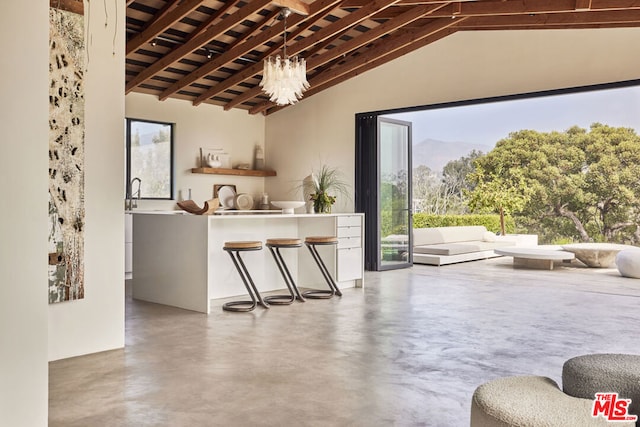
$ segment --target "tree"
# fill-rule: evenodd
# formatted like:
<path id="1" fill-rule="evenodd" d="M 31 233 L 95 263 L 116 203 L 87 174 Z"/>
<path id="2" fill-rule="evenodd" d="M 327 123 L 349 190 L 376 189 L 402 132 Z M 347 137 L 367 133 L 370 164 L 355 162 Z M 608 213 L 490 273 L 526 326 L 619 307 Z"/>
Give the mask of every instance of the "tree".
<path id="1" fill-rule="evenodd" d="M 473 161 L 484 154 L 479 151 L 474 150 L 467 155 L 449 162 L 444 166 L 441 173 L 436 173 L 426 166 L 421 165 L 413 169 L 413 197 L 415 211 L 436 214 L 463 214 L 468 212 L 463 189 L 471 189 L 471 185 L 467 179 L 467 175 L 473 171 Z"/>
<path id="2" fill-rule="evenodd" d="M 640 234 L 634 235 L 639 226 L 638 218 L 640 210 L 640 137 L 630 128 L 615 128 L 594 122 L 589 131 L 578 127 L 572 127 L 566 131 L 545 133 L 529 130 L 523 130 L 511 133 L 508 138 L 499 141 L 491 152 L 476 161 L 476 178 L 479 183 L 505 179 L 507 183 L 514 184 L 513 177 L 521 176 L 524 184 L 521 189 L 527 201 L 519 214 L 524 223 L 537 227 L 539 232 L 553 238 L 567 237 L 584 241 L 636 241 Z M 497 190 L 493 188 L 484 188 L 484 192 Z"/>
<path id="3" fill-rule="evenodd" d="M 450 213 L 457 213 L 461 214 L 466 213 L 465 195 L 473 189 L 473 183 L 467 178 L 474 170 L 474 161 L 484 155 L 481 151 L 473 150 L 466 156 L 460 157 L 459 159 L 450 161 L 443 167 L 441 191 L 443 198 L 446 202 L 445 212 Z"/>
<path id="4" fill-rule="evenodd" d="M 469 176 L 470 181 L 474 183 L 474 190 L 465 192 L 469 195 L 469 206 L 473 212 L 477 210 L 495 212 L 500 215 L 500 222 L 501 234 L 506 235 L 504 218 L 505 214 L 512 214 L 523 210 L 530 196 L 530 192 L 525 185 L 525 181 L 519 170 L 508 171 L 498 170 L 487 175 L 481 167 Z"/>

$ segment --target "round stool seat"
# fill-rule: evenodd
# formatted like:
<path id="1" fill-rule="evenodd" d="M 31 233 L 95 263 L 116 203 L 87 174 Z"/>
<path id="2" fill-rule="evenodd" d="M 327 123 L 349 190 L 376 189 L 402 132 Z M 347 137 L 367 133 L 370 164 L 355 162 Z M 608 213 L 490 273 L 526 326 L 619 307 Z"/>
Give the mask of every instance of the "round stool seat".
<path id="1" fill-rule="evenodd" d="M 298 247 L 302 245 L 301 239 L 295 238 L 272 238 L 266 240 L 266 245 L 269 247 Z"/>
<path id="2" fill-rule="evenodd" d="M 630 414 L 640 416 L 640 355 L 622 354 L 592 354 L 575 357 L 566 361 L 563 366 L 562 375 L 563 391 L 571 396 L 594 399 L 597 392 L 617 392 L 620 398 L 631 399 L 631 403 L 628 409 Z"/>
<path id="3" fill-rule="evenodd" d="M 611 425 L 602 417 L 592 418 L 592 400 L 573 397 L 563 393 L 552 379 L 539 376 L 516 376 L 500 378 L 481 385 L 475 390 L 472 398 L 470 427 L 506 427 L 511 426 L 528 427 L 551 426 L 576 427 L 605 426 Z M 634 422 L 623 422 L 615 426 L 634 427 Z"/>
<path id="4" fill-rule="evenodd" d="M 335 244 L 339 243 L 337 237 L 333 236 L 312 236 L 310 237 L 306 237 L 305 239 L 305 243 L 308 244 L 321 244 L 319 245 L 328 244 Z"/>
<path id="5" fill-rule="evenodd" d="M 621 251 L 616 255 L 615 263 L 621 275 L 621 276 L 631 278 L 640 278 L 640 249 L 625 249 Z"/>
<path id="6" fill-rule="evenodd" d="M 258 250 L 262 249 L 262 241 L 229 241 L 224 243 L 223 250 Z"/>

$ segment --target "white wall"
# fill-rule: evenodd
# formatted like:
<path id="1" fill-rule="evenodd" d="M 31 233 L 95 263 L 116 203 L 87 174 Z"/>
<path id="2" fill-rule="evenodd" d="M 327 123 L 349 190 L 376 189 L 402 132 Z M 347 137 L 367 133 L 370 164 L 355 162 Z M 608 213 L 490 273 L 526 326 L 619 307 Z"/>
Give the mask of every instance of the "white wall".
<path id="1" fill-rule="evenodd" d="M 640 78 L 640 28 L 620 29 L 467 32 L 455 34 L 302 101 L 298 104 L 268 116 L 266 120 L 266 154 L 279 172 L 278 177 L 266 182 L 266 191 L 275 198 L 286 197 L 290 182 L 306 176 L 321 161 L 342 168 L 353 184 L 355 149 L 355 114 L 365 112 L 552 89 Z M 350 203 L 338 205 L 336 211 L 353 211 L 353 199 Z"/>
<path id="2" fill-rule="evenodd" d="M 213 197 L 213 184 L 235 184 L 238 193 L 250 193 L 257 202 L 263 193 L 265 180 L 274 179 L 268 178 L 194 174 L 190 170 L 199 166 L 199 148 L 221 148 L 231 155 L 231 159 L 234 166 L 240 163 L 253 163 L 255 145 L 264 146 L 264 117 L 260 115 L 251 116 L 246 111 L 237 109 L 225 112 L 222 107 L 204 104 L 195 107 L 188 101 L 172 99 L 160 102 L 154 95 L 131 93 L 126 97 L 126 117 L 133 118 L 175 123 L 175 143 L 174 150 L 176 174 L 176 200 L 184 200 L 188 198 L 188 189 L 191 189 L 191 198 L 202 207 L 203 202 Z M 143 201 L 138 205 L 140 209 L 175 209 L 175 201 Z M 267 158 L 267 167 L 271 166 Z"/>
<path id="3" fill-rule="evenodd" d="M 85 76 L 85 297 L 81 300 L 49 305 L 49 359 L 53 360 L 117 348 L 124 347 L 124 216 L 123 211 L 124 159 L 124 32 L 125 0 L 106 3 L 109 20 L 105 29 L 105 6 L 100 2 L 85 2 L 85 24 L 90 21 L 88 51 L 88 69 Z M 43 291 L 42 298 L 46 299 L 46 275 L 41 284 Z M 114 46 L 114 30 L 117 34 Z M 42 96 L 47 97 L 46 89 Z"/>
<path id="4" fill-rule="evenodd" d="M 0 384 L 0 426 L 45 426 L 47 422 L 48 400 L 47 333 L 47 260 L 48 199 L 48 2 L 6 2 L 0 15 L 0 100 L 0 122 L 4 139 L 0 144 L 0 178 L 2 185 L 0 235 L 0 361 L 2 369 Z M 29 30 L 25 31 L 25 22 L 29 22 Z M 20 43 L 15 42 L 19 33 Z"/>

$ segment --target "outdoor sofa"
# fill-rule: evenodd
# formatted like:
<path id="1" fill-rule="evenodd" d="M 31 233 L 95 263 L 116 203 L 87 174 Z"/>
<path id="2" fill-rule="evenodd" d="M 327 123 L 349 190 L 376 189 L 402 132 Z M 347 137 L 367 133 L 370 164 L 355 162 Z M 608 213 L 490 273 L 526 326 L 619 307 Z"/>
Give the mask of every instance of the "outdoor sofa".
<path id="1" fill-rule="evenodd" d="M 417 264 L 440 265 L 484 259 L 501 256 L 494 253 L 494 249 L 517 245 L 517 238 L 509 236 L 497 236 L 493 233 L 488 231 L 484 226 L 450 226 L 448 227 L 420 228 L 413 229 L 413 262 Z"/>

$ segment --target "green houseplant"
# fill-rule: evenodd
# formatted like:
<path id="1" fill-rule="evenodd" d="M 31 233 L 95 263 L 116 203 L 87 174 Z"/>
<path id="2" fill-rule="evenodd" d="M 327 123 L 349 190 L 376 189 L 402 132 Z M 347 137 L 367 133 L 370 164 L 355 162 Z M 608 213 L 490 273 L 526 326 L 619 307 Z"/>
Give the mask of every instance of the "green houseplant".
<path id="1" fill-rule="evenodd" d="M 322 165 L 319 170 L 312 172 L 313 191 L 310 195 L 310 199 L 313 203 L 314 213 L 331 213 L 332 205 L 337 201 L 336 193 L 343 195 L 348 195 L 348 186 L 342 177 L 340 170 L 334 167 L 330 167 L 326 165 Z"/>

